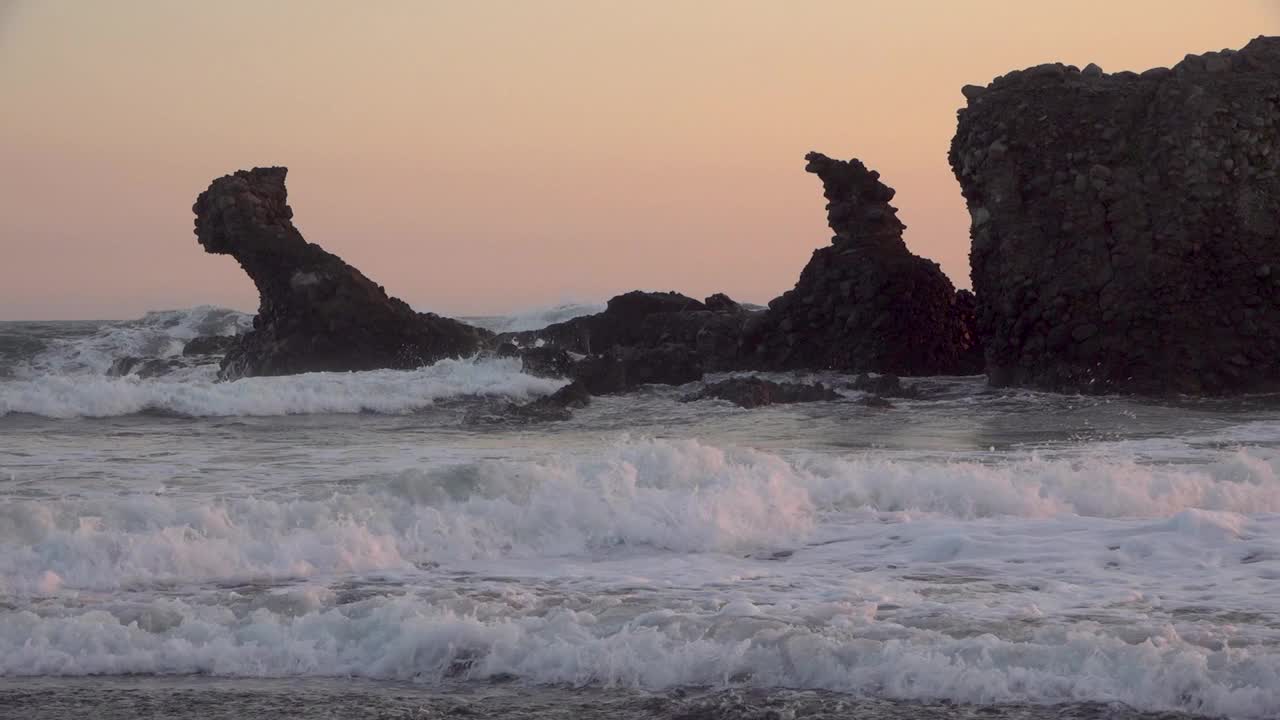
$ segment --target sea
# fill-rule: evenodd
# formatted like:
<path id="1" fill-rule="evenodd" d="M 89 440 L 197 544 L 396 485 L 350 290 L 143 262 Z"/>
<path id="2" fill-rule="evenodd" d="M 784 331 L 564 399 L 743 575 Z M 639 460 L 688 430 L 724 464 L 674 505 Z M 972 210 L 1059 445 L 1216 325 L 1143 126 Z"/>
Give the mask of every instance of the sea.
<path id="1" fill-rule="evenodd" d="M 848 377 L 830 373 L 774 374 L 770 378 L 824 382 L 842 393 L 837 401 L 743 409 L 721 401 L 682 402 L 699 384 L 600 397 L 564 422 L 520 423 L 503 408 L 554 392 L 564 381 L 524 375 L 517 359 L 469 358 L 408 371 L 337 372 L 216 382 L 216 358 L 183 358 L 181 349 L 193 337 L 246 331 L 249 314 L 201 306 L 120 322 L 0 322 L 0 717 L 38 720 L 154 718 L 644 718 L 789 720 L 795 718 L 1280 718 L 1280 397 L 1135 399 L 990 388 L 981 377 L 907 378 L 920 397 L 866 407 Z M 495 330 L 527 329 L 601 309 L 586 303 L 474 320 Z M 120 357 L 170 357 L 173 367 L 154 377 L 109 374 Z"/>

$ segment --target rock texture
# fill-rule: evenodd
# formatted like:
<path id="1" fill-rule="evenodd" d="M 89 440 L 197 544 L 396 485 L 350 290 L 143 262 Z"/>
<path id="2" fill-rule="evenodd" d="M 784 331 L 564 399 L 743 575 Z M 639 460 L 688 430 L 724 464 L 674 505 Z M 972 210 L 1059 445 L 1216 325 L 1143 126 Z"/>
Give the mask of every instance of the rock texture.
<path id="1" fill-rule="evenodd" d="M 700 380 L 706 371 L 702 359 L 690 346 L 676 344 L 666 344 L 653 347 L 618 347 L 603 353 L 589 356 L 577 362 L 571 372 L 571 377 L 593 395 L 600 395 L 626 392 L 646 384 L 680 385 Z"/>
<path id="2" fill-rule="evenodd" d="M 784 382 L 780 383 L 754 376 L 732 378 L 709 384 L 701 390 L 683 398 L 684 403 L 707 399 L 718 399 L 727 401 L 747 409 L 776 404 L 787 404 L 838 400 L 840 395 L 821 383 L 809 384 Z"/>
<path id="3" fill-rule="evenodd" d="M 831 369 L 848 372 L 887 372 L 905 375 L 965 374 L 980 372 L 980 355 L 973 332 L 971 295 L 958 292 L 935 263 L 910 253 L 902 239 L 904 227 L 891 203 L 895 191 L 881 182 L 879 174 L 857 160 L 839 161 L 813 151 L 806 156 L 808 172 L 817 174 L 823 183 L 829 224 L 835 234 L 831 245 L 816 250 L 794 289 L 771 302 L 763 322 L 751 330 L 746 342 L 751 348 L 750 366 L 769 369 Z"/>
<path id="4" fill-rule="evenodd" d="M 735 369 L 741 365 L 740 350 L 742 336 L 747 323 L 761 314 L 743 308 L 723 294 L 712 295 L 705 303 L 679 293 L 634 291 L 610 298 L 604 312 L 576 318 L 538 330 L 510 333 L 499 338 L 527 347 L 540 341 L 578 354 L 606 354 L 617 348 L 659 348 L 672 345 L 683 345 L 701 358 L 701 365 L 710 371 Z"/>
<path id="5" fill-rule="evenodd" d="M 1044 65 L 1007 74 L 984 88 L 968 85 L 949 159 L 970 210 L 972 282 L 978 298 L 977 319 L 991 382 L 1062 390 L 1155 393 L 1226 393 L 1280 388 L 1280 83 L 1280 38 L 1262 37 L 1240 50 L 1189 56 L 1172 68 L 1107 74 L 1096 66 Z"/>
<path id="6" fill-rule="evenodd" d="M 414 367 L 476 352 L 490 333 L 448 318 L 417 312 L 333 254 L 305 240 L 293 224 L 285 186 L 286 167 L 245 170 L 215 180 L 194 204 L 196 236 L 206 252 L 233 256 L 257 286 L 261 303 L 251 331 L 241 336 L 222 361 L 220 375 L 228 380 L 244 376 Z"/>

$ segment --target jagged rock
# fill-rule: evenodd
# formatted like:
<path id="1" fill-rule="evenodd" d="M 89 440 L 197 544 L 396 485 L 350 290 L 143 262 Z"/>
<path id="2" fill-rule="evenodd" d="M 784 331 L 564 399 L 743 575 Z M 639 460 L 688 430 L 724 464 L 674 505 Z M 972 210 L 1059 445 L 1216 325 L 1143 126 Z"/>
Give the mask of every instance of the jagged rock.
<path id="1" fill-rule="evenodd" d="M 674 344 L 684 345 L 701 356 L 703 366 L 708 370 L 731 370 L 742 364 L 739 354 L 742 335 L 747 324 L 761 313 L 746 310 L 723 295 L 707 298 L 717 304 L 715 310 L 692 298 L 674 292 L 660 293 L 634 291 L 609 299 L 605 311 L 593 315 L 575 318 L 537 330 L 501 335 L 525 346 L 540 342 L 580 354 L 600 354 L 617 347 L 635 347 L 656 348 Z"/>
<path id="2" fill-rule="evenodd" d="M 913 386 L 904 387 L 899 377 L 891 374 L 885 374 L 873 376 L 864 373 L 859 375 L 850 385 L 852 389 L 868 393 L 883 398 L 888 397 L 915 398 L 919 396 L 919 390 Z"/>
<path id="3" fill-rule="evenodd" d="M 732 378 L 707 385 L 701 390 L 682 399 L 685 403 L 710 398 L 725 400 L 744 408 L 752 408 L 774 404 L 784 404 L 835 400 L 840 397 L 836 392 L 820 383 L 811 384 L 795 383 L 779 383 L 757 377 L 752 376 Z"/>
<path id="4" fill-rule="evenodd" d="M 856 401 L 864 406 L 881 409 L 890 409 L 895 407 L 893 403 L 884 397 L 877 395 L 868 395 Z"/>
<path id="5" fill-rule="evenodd" d="M 733 300 L 724 293 L 716 293 L 707 297 L 704 301 L 706 309 L 716 312 L 737 312 L 743 309 L 740 304 Z"/>
<path id="6" fill-rule="evenodd" d="M 148 379 L 164 375 L 184 366 L 183 362 L 176 358 L 166 358 L 125 356 L 115 359 L 107 372 L 108 376 L 117 377 L 135 376 L 139 378 Z"/>
<path id="7" fill-rule="evenodd" d="M 568 352 L 559 347 L 547 345 L 519 350 L 519 355 L 522 360 L 522 370 L 527 374 L 539 377 L 564 378 L 571 375 L 575 362 Z"/>
<path id="8" fill-rule="evenodd" d="M 201 336 L 188 341 L 183 349 L 183 356 L 206 355 L 219 355 L 224 354 L 239 341 L 236 336 Z"/>
<path id="9" fill-rule="evenodd" d="M 895 193 L 858 160 L 838 161 L 812 151 L 806 157 L 806 171 L 817 174 L 823 182 L 829 223 L 835 235 L 830 246 L 816 250 L 794 289 L 771 302 L 765 319 L 745 340 L 752 349 L 752 366 L 770 369 L 832 369 L 849 372 L 886 372 L 907 375 L 965 374 L 980 372 L 981 356 L 965 315 L 967 299 L 959 295 L 935 262 L 911 254 L 902 240 L 903 226 L 889 202 Z"/>
<path id="10" fill-rule="evenodd" d="M 971 213 L 971 277 L 978 298 L 977 321 L 991 383 L 1091 392 L 1212 393 L 1266 390 L 1280 388 L 1280 276 L 1270 272 L 1280 261 L 1280 38 L 1262 37 L 1241 50 L 1187 57 L 1171 69 L 1111 74 L 1057 66 L 1055 72 L 1016 72 L 997 79 L 981 93 L 967 92 L 949 158 Z"/>
<path id="11" fill-rule="evenodd" d="M 582 382 L 573 382 L 551 394 L 521 405 L 511 406 L 508 416 L 521 422 L 541 422 L 562 421 L 570 419 L 572 415 L 571 409 L 587 407 L 590 402 L 590 394 Z"/>
<path id="12" fill-rule="evenodd" d="M 539 340 L 551 343 L 573 352 L 587 354 L 604 352 L 615 346 L 631 346 L 645 343 L 645 336 L 641 328 L 645 320 L 653 315 L 673 315 L 707 310 L 701 302 L 675 292 L 655 292 L 633 291 L 610 298 L 603 312 L 575 318 L 537 330 L 510 333 L 506 336 L 523 345 L 530 345 Z"/>
<path id="13" fill-rule="evenodd" d="M 573 377 L 582 384 L 591 395 L 598 395 L 625 392 L 645 384 L 658 384 L 679 385 L 700 380 L 705 372 L 702 360 L 694 350 L 685 345 L 669 344 L 656 347 L 617 347 L 605 353 L 590 356 L 578 362 L 573 369 Z"/>
<path id="14" fill-rule="evenodd" d="M 206 252 L 233 256 L 257 286 L 261 303 L 251 331 L 241 336 L 222 361 L 220 375 L 226 379 L 255 375 L 276 375 L 315 371 L 337 371 L 416 367 L 445 358 L 474 354 L 491 333 L 448 318 L 417 312 L 333 254 L 305 240 L 292 223 L 285 185 L 286 167 L 245 170 L 215 180 L 194 204 L 196 236 Z"/>

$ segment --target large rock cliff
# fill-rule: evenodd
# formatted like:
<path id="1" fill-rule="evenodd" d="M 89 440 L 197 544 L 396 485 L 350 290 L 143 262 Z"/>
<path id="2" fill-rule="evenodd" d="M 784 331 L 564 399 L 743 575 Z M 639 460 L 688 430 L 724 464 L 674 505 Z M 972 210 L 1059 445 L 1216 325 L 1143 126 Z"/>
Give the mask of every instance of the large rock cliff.
<path id="1" fill-rule="evenodd" d="M 1092 64 L 1083 70 L 1055 63 L 1009 73 L 984 88 L 968 85 L 949 159 L 971 213 L 971 275 L 978 300 L 978 326 L 991 382 L 1063 390 L 1216 393 L 1280 388 L 1280 72 L 1280 38 L 1257 38 L 1241 51 L 1189 56 L 1174 67 L 1108 74 Z"/>
<path id="2" fill-rule="evenodd" d="M 242 336 L 223 358 L 220 374 L 225 379 L 256 375 L 276 375 L 315 371 L 342 371 L 387 368 L 405 369 L 476 352 L 490 333 L 448 318 L 417 312 L 333 254 L 305 240 L 292 223 L 285 185 L 286 167 L 245 170 L 215 180 L 194 204 L 196 236 L 206 252 L 233 256 L 257 286 L 261 301 L 252 331 Z"/>
<path id="3" fill-rule="evenodd" d="M 831 369 L 849 372 L 884 372 L 905 375 L 965 374 L 981 372 L 981 355 L 974 338 L 972 294 L 957 291 L 936 263 L 910 253 L 901 237 L 905 227 L 891 203 L 895 191 L 879 181 L 880 175 L 857 160 L 839 161 L 813 151 L 806 156 L 806 170 L 819 176 L 823 183 L 829 224 L 835 235 L 831 245 L 816 250 L 793 289 L 772 301 L 763 322 L 749 331 L 750 365 L 770 369 Z"/>

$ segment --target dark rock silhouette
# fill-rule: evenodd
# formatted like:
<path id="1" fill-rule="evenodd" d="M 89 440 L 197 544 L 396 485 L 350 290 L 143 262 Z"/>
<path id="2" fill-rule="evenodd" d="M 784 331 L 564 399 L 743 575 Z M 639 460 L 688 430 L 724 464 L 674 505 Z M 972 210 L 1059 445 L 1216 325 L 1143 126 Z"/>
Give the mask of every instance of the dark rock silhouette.
<path id="1" fill-rule="evenodd" d="M 836 234 L 831 245 L 816 250 L 794 289 L 773 300 L 763 321 L 751 330 L 745 343 L 751 347 L 751 366 L 769 369 L 831 369 L 848 372 L 887 372 L 905 375 L 965 374 L 979 372 L 981 360 L 972 329 L 972 300 L 964 292 L 960 295 L 935 263 L 910 253 L 902 239 L 903 226 L 889 202 L 895 193 L 858 160 L 840 161 L 812 151 L 806 157 L 806 171 L 817 174 L 823 181 L 829 225 Z"/>
<path id="2" fill-rule="evenodd" d="M 195 233 L 206 252 L 232 255 L 254 282 L 261 298 L 253 329 L 239 338 L 222 360 L 220 375 L 227 379 L 256 375 L 275 375 L 317 371 L 340 371 L 416 367 L 448 357 L 458 357 L 476 352 L 491 333 L 451 319 L 415 311 L 336 256 L 305 240 L 293 225 L 285 187 L 286 167 L 244 170 L 215 180 L 195 202 Z"/>
<path id="3" fill-rule="evenodd" d="M 742 306 L 727 295 L 723 293 L 716 293 L 707 297 L 703 302 L 706 309 L 716 312 L 737 312 L 743 310 Z"/>
<path id="4" fill-rule="evenodd" d="M 862 391 L 883 398 L 887 397 L 916 398 L 920 395 L 919 390 L 913 386 L 903 386 L 899 377 L 891 374 L 878 375 L 874 377 L 864 373 L 859 375 L 850 385 L 852 389 Z"/>
<path id="5" fill-rule="evenodd" d="M 675 344 L 667 344 L 654 347 L 617 347 L 607 352 L 586 357 L 574 365 L 571 377 L 582 384 L 591 395 L 599 395 L 626 392 L 646 384 L 680 385 L 702 379 L 705 370 L 702 359 L 691 347 Z"/>
<path id="6" fill-rule="evenodd" d="M 1091 392 L 1206 393 L 1270 390 L 1280 387 L 1280 78 L 1280 38 L 1261 37 L 1240 50 L 1189 56 L 1172 68 L 1106 74 L 1096 66 L 1043 65 L 1007 74 L 984 88 L 968 86 L 949 158 L 971 213 L 971 269 L 978 300 L 977 318 L 991 383 Z"/>
<path id="7" fill-rule="evenodd" d="M 570 376 L 576 361 L 562 348 L 551 345 L 545 345 L 524 349 L 519 352 L 522 362 L 522 371 L 527 374 L 539 377 L 561 378 Z"/>
<path id="8" fill-rule="evenodd" d="M 604 312 L 571 319 L 542 329 L 505 334 L 498 339 L 529 346 L 540 341 L 578 354 L 603 354 L 620 347 L 660 348 L 672 345 L 686 346 L 701 358 L 701 365 L 708 371 L 735 369 L 743 364 L 739 356 L 742 335 L 747 322 L 761 313 L 745 309 L 721 293 L 707 299 L 714 308 L 680 293 L 633 291 L 609 299 Z"/>
<path id="9" fill-rule="evenodd" d="M 186 343 L 183 349 L 183 356 L 212 355 L 224 354 L 238 343 L 238 336 L 202 336 L 194 338 Z"/>
<path id="10" fill-rule="evenodd" d="M 703 389 L 684 398 L 683 402 L 691 402 L 705 399 L 716 399 L 725 400 L 744 408 L 752 408 L 776 404 L 787 404 L 807 402 L 829 401 L 839 399 L 838 393 L 820 383 L 810 384 L 784 382 L 780 383 L 753 376 L 731 378 L 709 384 Z"/>

